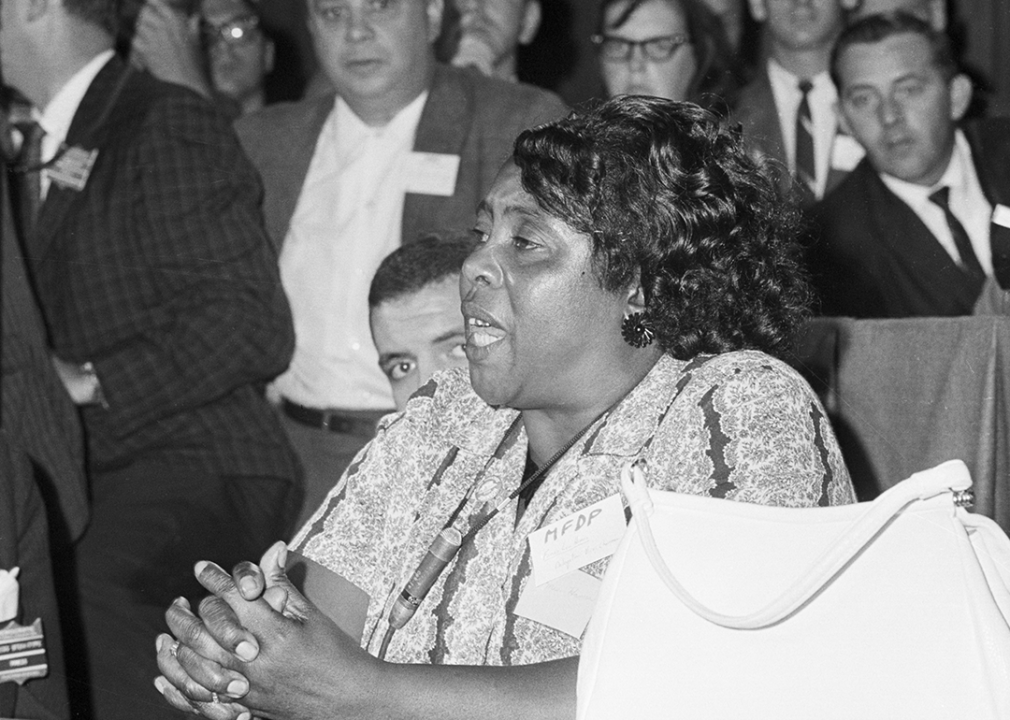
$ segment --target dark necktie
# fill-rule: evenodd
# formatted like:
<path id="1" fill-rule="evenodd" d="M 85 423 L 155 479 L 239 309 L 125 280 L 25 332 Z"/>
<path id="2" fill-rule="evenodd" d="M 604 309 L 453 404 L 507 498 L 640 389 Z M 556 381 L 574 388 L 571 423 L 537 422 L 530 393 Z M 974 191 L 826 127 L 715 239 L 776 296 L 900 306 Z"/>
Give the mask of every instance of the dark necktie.
<path id="1" fill-rule="evenodd" d="M 811 81 L 805 79 L 800 81 L 798 87 L 801 94 L 801 100 L 798 107 L 796 118 L 796 175 L 805 193 L 809 191 L 811 197 L 816 197 L 816 173 L 812 119 L 808 97 L 813 86 Z"/>
<path id="2" fill-rule="evenodd" d="M 974 252 L 968 235 L 960 221 L 952 213 L 949 206 L 949 187 L 942 187 L 930 194 L 929 199 L 943 210 L 945 217 L 956 247 L 961 259 L 961 266 L 973 279 L 984 280 L 985 274 Z"/>
<path id="3" fill-rule="evenodd" d="M 16 168 L 15 190 L 17 195 L 17 204 L 18 220 L 23 238 L 29 238 L 33 234 L 42 202 L 41 191 L 42 139 L 46 131 L 36 122 L 17 123 L 17 129 L 21 132 L 23 139 Z"/>

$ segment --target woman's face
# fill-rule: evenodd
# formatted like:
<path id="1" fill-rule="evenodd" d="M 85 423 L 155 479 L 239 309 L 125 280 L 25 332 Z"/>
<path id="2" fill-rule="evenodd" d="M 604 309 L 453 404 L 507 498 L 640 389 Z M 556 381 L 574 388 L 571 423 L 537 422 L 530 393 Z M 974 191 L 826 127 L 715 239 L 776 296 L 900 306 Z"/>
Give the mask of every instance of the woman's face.
<path id="1" fill-rule="evenodd" d="M 473 388 L 489 404 L 525 410 L 583 410 L 597 402 L 601 378 L 621 373 L 629 349 L 622 339 L 619 326 L 627 310 L 627 294 L 603 291 L 590 265 L 590 239 L 539 208 L 533 197 L 521 188 L 518 168 L 511 162 L 504 167 L 478 209 L 476 227 L 481 242 L 464 263 L 460 286 L 466 330 L 466 351 Z"/>
<path id="2" fill-rule="evenodd" d="M 633 47 L 627 60 L 609 59 L 601 52 L 600 57 L 601 71 L 608 96 L 627 94 L 653 95 L 673 100 L 685 100 L 693 78 L 697 70 L 697 63 L 690 43 L 679 46 L 666 60 L 650 60 L 641 45 Z M 680 35 L 690 38 L 686 19 L 676 0 L 648 0 L 638 7 L 619 28 L 614 26 L 629 4 L 629 0 L 619 0 L 607 9 L 604 19 L 604 37 L 634 42 L 639 42 L 666 36 Z"/>

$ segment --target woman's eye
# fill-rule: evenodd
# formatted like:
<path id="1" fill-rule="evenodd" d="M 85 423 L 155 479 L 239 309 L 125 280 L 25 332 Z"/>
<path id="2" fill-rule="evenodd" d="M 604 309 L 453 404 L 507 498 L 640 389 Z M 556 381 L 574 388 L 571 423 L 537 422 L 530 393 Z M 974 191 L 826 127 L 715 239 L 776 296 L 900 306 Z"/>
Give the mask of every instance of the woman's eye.
<path id="1" fill-rule="evenodd" d="M 538 246 L 535 242 L 519 236 L 513 236 L 512 241 L 514 247 L 521 250 L 532 249 Z"/>
<path id="2" fill-rule="evenodd" d="M 487 241 L 488 237 L 488 233 L 480 228 L 472 228 L 471 232 L 478 242 L 483 243 Z"/>

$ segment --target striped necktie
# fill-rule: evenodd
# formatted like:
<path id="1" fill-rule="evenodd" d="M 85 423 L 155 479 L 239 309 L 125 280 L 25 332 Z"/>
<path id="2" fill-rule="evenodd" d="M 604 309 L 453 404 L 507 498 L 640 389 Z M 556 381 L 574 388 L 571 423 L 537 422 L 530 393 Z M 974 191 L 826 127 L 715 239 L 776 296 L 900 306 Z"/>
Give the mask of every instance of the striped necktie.
<path id="1" fill-rule="evenodd" d="M 817 180 L 814 149 L 813 126 L 808 96 L 813 86 L 810 80 L 804 79 L 799 82 L 798 87 L 801 97 L 796 116 L 796 141 L 795 145 L 796 155 L 796 176 L 804 192 L 808 191 L 812 198 L 816 196 Z"/>

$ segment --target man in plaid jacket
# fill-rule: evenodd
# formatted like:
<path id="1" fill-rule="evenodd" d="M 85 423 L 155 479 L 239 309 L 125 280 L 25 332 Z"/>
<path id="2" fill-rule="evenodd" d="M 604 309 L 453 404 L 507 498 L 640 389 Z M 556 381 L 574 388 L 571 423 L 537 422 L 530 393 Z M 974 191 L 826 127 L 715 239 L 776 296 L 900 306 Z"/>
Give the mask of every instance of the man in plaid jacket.
<path id="1" fill-rule="evenodd" d="M 155 718 L 169 713 L 151 683 L 156 671 L 149 647 L 162 624 L 162 610 L 173 597 L 202 593 L 191 576 L 194 561 L 208 556 L 229 562 L 256 556 L 273 540 L 287 535 L 301 499 L 297 461 L 260 389 L 265 382 L 286 368 L 294 345 L 292 323 L 273 252 L 260 222 L 257 175 L 243 154 L 226 120 L 197 95 L 134 70 L 113 55 L 115 0 L 65 0 L 45 3 L 7 0 L 0 16 L 0 55 L 6 80 L 35 104 L 44 134 L 33 164 L 30 129 L 16 173 L 24 249 L 46 325 L 57 371 L 83 415 L 92 521 L 76 549 L 76 567 L 86 651 L 67 654 L 87 659 L 87 668 L 70 669 L 72 691 L 81 687 L 87 672 L 94 718 Z"/>

